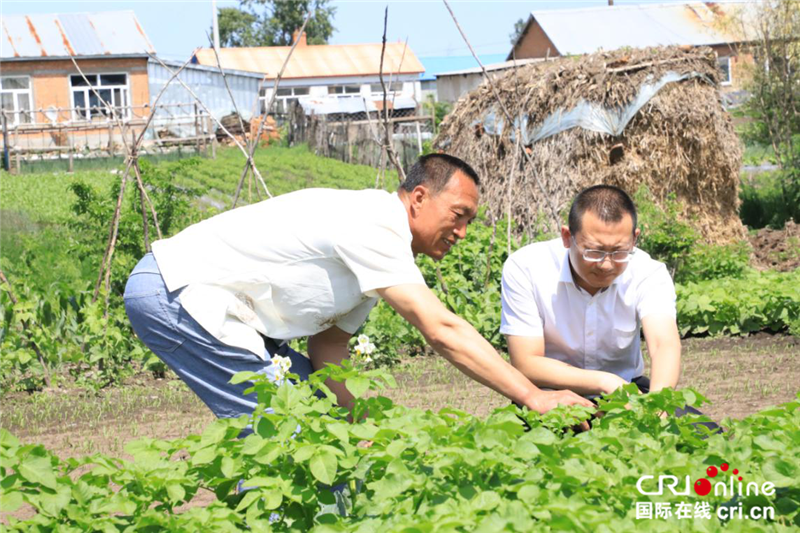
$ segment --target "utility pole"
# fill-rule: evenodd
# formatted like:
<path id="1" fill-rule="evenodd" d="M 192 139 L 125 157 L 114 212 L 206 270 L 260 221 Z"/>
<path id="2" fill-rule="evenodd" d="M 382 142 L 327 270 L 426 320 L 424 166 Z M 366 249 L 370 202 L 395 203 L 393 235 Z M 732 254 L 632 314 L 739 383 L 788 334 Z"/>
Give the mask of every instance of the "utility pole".
<path id="1" fill-rule="evenodd" d="M 218 13 L 216 5 L 216 0 L 212 0 L 211 4 L 212 6 L 212 16 L 213 38 L 213 45 L 216 50 L 220 49 L 219 31 L 218 22 Z"/>

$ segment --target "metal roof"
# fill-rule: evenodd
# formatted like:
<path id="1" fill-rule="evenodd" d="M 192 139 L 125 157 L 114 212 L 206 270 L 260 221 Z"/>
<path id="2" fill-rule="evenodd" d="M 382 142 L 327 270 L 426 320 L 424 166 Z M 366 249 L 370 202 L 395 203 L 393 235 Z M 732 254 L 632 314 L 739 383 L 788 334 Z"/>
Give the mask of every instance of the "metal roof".
<path id="1" fill-rule="evenodd" d="M 535 20 L 561 55 L 594 53 L 599 50 L 613 50 L 625 47 L 640 48 L 671 45 L 684 45 L 699 46 L 740 42 L 741 38 L 722 28 L 718 22 L 742 7 L 744 3 L 687 3 L 683 4 L 646 4 L 607 6 L 577 9 L 539 10 L 532 12 L 526 31 Z M 513 47 L 517 46 L 526 33 L 524 33 Z"/>
<path id="2" fill-rule="evenodd" d="M 441 56 L 425 57 L 419 58 L 426 71 L 420 77 L 420 81 L 434 81 L 436 76 L 446 72 L 450 72 L 470 68 L 477 65 L 474 56 Z M 505 54 L 483 54 L 478 57 L 484 65 L 505 61 Z"/>
<path id="3" fill-rule="evenodd" d="M 504 61 L 492 64 L 483 64 L 487 72 L 492 72 L 498 70 L 505 70 L 532 63 L 546 61 L 546 58 L 527 58 L 521 59 Z M 460 70 L 445 72 L 441 72 L 436 75 L 437 78 L 448 76 L 466 75 L 473 74 L 481 74 L 483 70 L 480 66 Z"/>
<path id="4" fill-rule="evenodd" d="M 69 14 L 5 15 L 0 19 L 2 27 L 2 35 L 0 39 L 0 56 L 3 60 L 18 59 L 41 59 L 96 56 L 144 56 L 155 51 L 135 15 L 133 11 L 108 12 Z"/>
<path id="5" fill-rule="evenodd" d="M 379 75 L 380 70 L 381 44 L 354 44 L 352 45 L 297 45 L 283 75 L 285 79 Z M 220 62 L 223 68 L 254 72 L 266 74 L 269 79 L 274 79 L 279 72 L 291 48 L 287 46 L 274 47 L 224 48 L 219 50 Z M 425 70 L 411 49 L 402 43 L 387 43 L 384 57 L 383 74 L 419 74 Z M 200 49 L 195 56 L 195 62 L 201 65 L 216 66 L 217 64 L 213 49 Z"/>

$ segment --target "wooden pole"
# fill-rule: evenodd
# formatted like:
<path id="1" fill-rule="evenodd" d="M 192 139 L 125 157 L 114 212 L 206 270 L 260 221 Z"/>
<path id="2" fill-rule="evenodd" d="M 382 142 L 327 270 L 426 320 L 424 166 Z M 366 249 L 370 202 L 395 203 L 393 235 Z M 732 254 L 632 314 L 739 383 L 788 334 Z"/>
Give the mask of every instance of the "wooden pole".
<path id="1" fill-rule="evenodd" d="M 108 131 L 109 136 L 108 143 L 108 152 L 110 157 L 113 157 L 114 153 L 113 152 L 113 124 L 109 122 Z"/>
<path id="2" fill-rule="evenodd" d="M 208 130 L 211 136 L 211 149 L 212 159 L 216 160 L 216 155 L 217 141 L 216 136 L 213 132 L 211 125 L 211 119 L 212 118 L 208 117 Z"/>
<path id="3" fill-rule="evenodd" d="M 2 111 L 2 120 L 3 142 L 3 166 L 4 170 L 10 172 L 10 163 L 9 144 L 7 120 L 7 116 L 5 112 L 6 111 Z"/>

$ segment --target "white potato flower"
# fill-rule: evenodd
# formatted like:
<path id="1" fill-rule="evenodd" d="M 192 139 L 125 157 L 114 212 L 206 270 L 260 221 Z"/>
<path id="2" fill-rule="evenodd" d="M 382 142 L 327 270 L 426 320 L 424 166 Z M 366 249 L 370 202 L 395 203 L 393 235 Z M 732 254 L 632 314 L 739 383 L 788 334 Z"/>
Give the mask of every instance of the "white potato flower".
<path id="1" fill-rule="evenodd" d="M 291 369 L 292 363 L 290 358 L 276 355 L 271 358 L 271 363 L 277 367 L 276 372 L 276 380 L 281 381 L 289 371 Z"/>

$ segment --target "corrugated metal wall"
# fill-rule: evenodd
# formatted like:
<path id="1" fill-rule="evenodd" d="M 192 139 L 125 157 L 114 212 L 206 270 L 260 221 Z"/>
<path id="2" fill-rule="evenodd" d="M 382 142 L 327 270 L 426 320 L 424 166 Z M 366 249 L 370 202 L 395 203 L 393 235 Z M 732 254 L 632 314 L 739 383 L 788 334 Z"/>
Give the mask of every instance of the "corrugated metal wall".
<path id="1" fill-rule="evenodd" d="M 199 98 L 217 119 L 234 112 L 234 107 L 222 76 L 218 69 L 193 65 L 188 65 L 178 76 Z M 184 136 L 190 135 L 194 132 L 193 119 L 191 124 L 183 124 L 179 116 L 193 115 L 195 99 L 176 79 L 169 86 L 164 94 L 158 102 L 159 106 L 163 105 L 188 104 L 187 106 L 158 109 L 154 121 L 156 129 L 167 129 L 175 135 Z M 258 75 L 247 75 L 225 72 L 225 78 L 235 99 L 239 113 L 248 121 L 254 112 L 259 113 L 255 104 L 261 79 Z M 173 74 L 157 62 L 150 60 L 148 64 L 149 85 L 151 105 Z M 181 63 L 163 61 L 173 72 L 181 67 Z"/>

